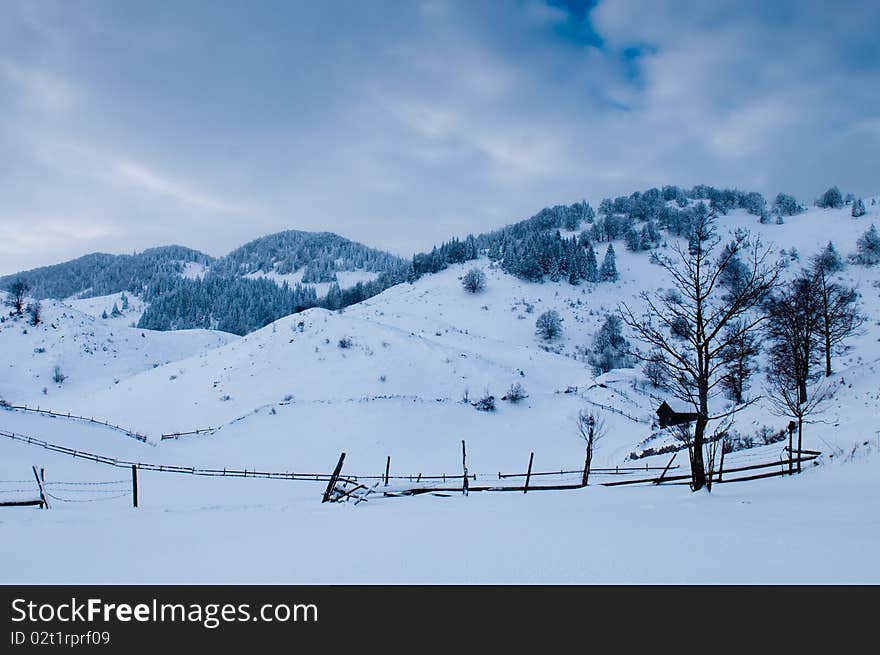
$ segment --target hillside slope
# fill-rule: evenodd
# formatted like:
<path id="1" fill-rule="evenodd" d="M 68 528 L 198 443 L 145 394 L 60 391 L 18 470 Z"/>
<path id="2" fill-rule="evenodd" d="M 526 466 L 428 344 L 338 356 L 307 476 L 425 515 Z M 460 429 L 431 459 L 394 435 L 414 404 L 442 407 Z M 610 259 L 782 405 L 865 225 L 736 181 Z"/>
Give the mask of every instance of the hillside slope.
<path id="1" fill-rule="evenodd" d="M 154 368 L 143 363 L 161 357 L 138 344 L 156 337 L 175 339 L 186 333 L 122 332 L 60 305 L 46 307 L 48 324 L 74 317 L 50 344 L 51 325 L 35 331 L 8 319 L 0 332 L 0 353 L 15 353 L 2 380 L 4 393 L 39 398 L 44 367 L 33 348 L 44 342 L 70 356 L 70 379 L 48 396 L 68 408 L 148 432 L 146 445 L 102 427 L 10 411 L 0 412 L 0 428 L 76 449 L 149 464 L 288 472 L 328 472 L 345 451 L 345 474 L 382 476 L 389 455 L 392 474 L 459 474 L 464 440 L 469 471 L 481 482 L 497 481 L 497 472 L 522 472 L 533 452 L 536 471 L 578 470 L 585 454 L 573 422 L 580 408 L 601 409 L 609 428 L 594 457 L 597 466 L 664 466 L 669 454 L 631 461 L 628 456 L 654 434 L 653 411 L 666 394 L 649 386 L 638 369 L 621 369 L 596 377 L 583 357 L 605 315 L 643 291 L 669 284 L 646 254 L 619 249 L 617 284 L 526 283 L 479 259 L 397 286 L 341 312 L 313 309 L 281 319 L 238 340 L 213 334 L 189 351 L 174 340 L 178 358 Z M 686 487 L 605 488 L 595 484 L 578 491 L 396 499 L 377 496 L 358 507 L 319 504 L 324 483 L 234 478 L 203 478 L 177 473 L 141 471 L 139 510 L 132 514 L 126 488 L 129 472 L 51 452 L 19 441 L 0 439 L 0 491 L 15 491 L 34 463 L 45 467 L 48 480 L 111 483 L 115 495 L 78 497 L 58 481 L 51 512 L 16 511 L 0 517 L 17 536 L 0 544 L 0 555 L 12 565 L 6 581 L 197 582 L 877 582 L 880 578 L 874 546 L 880 535 L 876 412 L 880 366 L 880 267 L 849 265 L 841 276 L 860 290 L 868 320 L 849 352 L 835 360 L 834 397 L 818 423 L 807 426 L 804 446 L 825 453 L 803 476 L 717 486 L 712 494 L 689 494 Z M 846 255 L 877 214 L 853 220 L 846 210 L 810 210 L 779 225 L 757 223 L 755 217 L 735 210 L 719 222 L 722 232 L 747 227 L 786 254 L 789 275 L 830 239 Z M 736 429 L 744 435 L 786 423 L 760 402 L 738 417 Z M 551 308 L 563 316 L 563 337 L 547 345 L 534 335 L 535 317 Z M 730 453 L 727 465 L 779 460 L 782 443 Z M 475 264 L 487 272 L 486 290 L 473 296 L 462 289 L 460 277 Z M 496 396 L 496 412 L 482 412 L 461 400 L 467 390 L 471 401 L 487 392 Z M 159 433 L 209 426 L 220 428 L 210 434 L 159 441 Z M 513 381 L 523 384 L 529 397 L 514 405 L 499 399 Z M 77 561 L 76 574 L 50 552 L 61 539 Z M 680 545 L 703 540 L 709 546 L 684 554 Z M 763 385 L 760 372 L 752 382 L 757 394 Z M 110 553 L 96 545 L 118 543 Z M 117 369 L 120 383 L 106 379 Z M 675 462 L 686 471 L 685 454 Z"/>

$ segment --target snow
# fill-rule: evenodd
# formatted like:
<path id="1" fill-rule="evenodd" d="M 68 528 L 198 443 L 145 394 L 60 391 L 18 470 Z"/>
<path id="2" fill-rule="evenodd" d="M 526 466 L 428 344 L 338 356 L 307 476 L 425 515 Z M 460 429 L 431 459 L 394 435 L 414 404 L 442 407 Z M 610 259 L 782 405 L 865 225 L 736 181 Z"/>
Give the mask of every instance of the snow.
<path id="1" fill-rule="evenodd" d="M 261 271 L 253 272 L 243 276 L 250 279 L 268 279 L 274 281 L 279 287 L 286 283 L 291 287 L 300 284 L 305 287 L 313 287 L 319 298 L 325 296 L 333 283 L 329 282 L 301 284 L 306 269 L 303 267 L 292 273 L 282 274 L 274 270 L 269 272 Z M 344 290 L 354 287 L 358 284 L 373 281 L 379 277 L 378 273 L 362 270 L 336 271 L 337 282 L 340 288 Z"/>
<path id="2" fill-rule="evenodd" d="M 112 308 L 114 296 L 66 302 L 42 300 L 42 322 L 37 326 L 28 325 L 23 319 L 9 319 L 0 324 L 0 398 L 14 404 L 38 405 L 71 411 L 81 409 L 88 413 L 91 395 L 101 389 L 110 387 L 139 372 L 166 364 L 236 340 L 237 336 L 215 331 L 191 330 L 175 332 L 160 332 L 127 327 L 128 315 L 115 319 L 103 319 L 85 312 L 99 314 L 107 303 Z M 66 378 L 60 386 L 52 381 L 54 366 L 58 366 Z M 142 303 L 130 296 L 134 312 L 141 311 Z M 73 304 L 85 310 L 74 309 Z"/>
<path id="3" fill-rule="evenodd" d="M 11 318 L 0 325 L 0 397 L 101 418 L 148 433 L 147 445 L 105 428 L 14 411 L 0 411 L 0 428 L 80 450 L 134 461 L 195 467 L 327 473 L 344 450 L 347 474 L 380 475 L 390 454 L 392 474 L 460 474 L 462 440 L 467 441 L 468 469 L 484 482 L 501 472 L 524 471 L 532 451 L 536 470 L 578 469 L 585 446 L 576 433 L 574 419 L 584 406 L 611 406 L 623 413 L 605 412 L 608 430 L 595 455 L 594 466 L 663 466 L 669 455 L 630 461 L 626 457 L 652 434 L 651 418 L 663 395 L 645 385 L 638 370 L 617 370 L 595 379 L 581 352 L 620 301 L 635 302 L 638 292 L 667 284 L 647 256 L 616 247 L 621 282 L 601 285 L 533 284 L 511 278 L 482 259 L 398 286 L 342 312 L 311 309 L 241 338 L 211 331 L 149 332 L 95 319 L 108 297 L 77 306 L 45 302 L 45 323 L 35 329 Z M 712 493 L 691 494 L 686 486 L 606 488 L 596 485 L 578 491 L 381 498 L 357 505 L 320 504 L 323 482 L 208 478 L 141 471 L 140 506 L 135 512 L 126 497 L 104 502 L 54 502 L 51 511 L 0 509 L 0 555 L 6 563 L 0 583 L 151 582 L 274 583 L 439 582 L 880 582 L 876 545 L 880 532 L 880 436 L 874 415 L 878 400 L 880 269 L 848 266 L 843 276 L 860 289 L 868 322 L 849 353 L 835 360 L 835 396 L 819 423 L 805 428 L 805 447 L 825 453 L 800 476 L 716 486 Z M 721 231 L 745 227 L 782 250 L 798 249 L 802 262 L 831 239 L 842 256 L 854 250 L 856 239 L 879 215 L 867 199 L 868 216 L 852 220 L 848 210 L 810 210 L 779 225 L 763 225 L 741 210 L 720 219 Z M 130 472 L 73 458 L 0 437 L 0 480 L 26 480 L 32 465 L 45 466 L 47 480 L 92 481 L 126 480 Z M 737 430 L 779 429 L 786 423 L 760 402 L 738 417 Z M 552 307 L 564 318 L 562 339 L 545 345 L 534 334 L 535 318 Z M 779 459 L 781 443 L 729 455 L 730 464 Z M 464 293 L 459 280 L 475 263 L 487 272 L 487 290 L 475 295 Z M 461 400 L 466 391 L 472 401 L 488 391 L 496 397 L 497 412 L 479 412 Z M 160 441 L 160 433 L 217 426 L 214 434 Z M 514 381 L 523 384 L 529 397 L 516 405 L 499 399 Z M 56 362 L 69 377 L 61 386 L 47 381 Z M 76 566 L 52 553 L 60 541 Z"/>
<path id="4" fill-rule="evenodd" d="M 181 277 L 194 280 L 203 278 L 209 268 L 206 265 L 198 262 L 185 262 L 183 271 L 180 273 Z"/>
<path id="5" fill-rule="evenodd" d="M 130 293 L 124 294 L 128 299 L 128 309 L 123 309 L 122 292 L 102 296 L 87 298 L 68 298 L 63 302 L 70 307 L 95 318 L 100 319 L 107 325 L 118 327 L 135 327 L 146 309 L 148 305 L 138 297 Z M 119 315 L 113 316 L 113 311 L 114 304 L 119 311 Z"/>

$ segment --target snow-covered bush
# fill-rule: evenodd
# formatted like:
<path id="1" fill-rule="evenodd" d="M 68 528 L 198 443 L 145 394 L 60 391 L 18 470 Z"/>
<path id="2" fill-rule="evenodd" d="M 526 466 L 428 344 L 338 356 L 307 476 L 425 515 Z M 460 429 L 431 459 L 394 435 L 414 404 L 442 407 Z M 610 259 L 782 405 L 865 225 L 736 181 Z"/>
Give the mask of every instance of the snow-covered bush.
<path id="1" fill-rule="evenodd" d="M 600 329 L 595 335 L 589 360 L 594 370 L 594 374 L 599 375 L 618 368 L 625 368 L 632 365 L 632 360 L 628 353 L 629 349 L 629 343 L 623 335 L 622 330 L 623 323 L 617 315 L 609 315 Z"/>
<path id="2" fill-rule="evenodd" d="M 53 374 L 52 379 L 56 384 L 62 384 L 68 377 L 63 373 L 60 365 L 55 365 L 53 370 Z"/>
<path id="3" fill-rule="evenodd" d="M 816 202 L 816 206 L 822 208 L 840 208 L 844 206 L 844 200 L 842 194 L 837 186 L 833 186 L 826 191 Z"/>
<path id="4" fill-rule="evenodd" d="M 352 341 L 350 337 L 344 337 L 339 339 L 338 344 L 338 348 L 343 349 L 349 349 L 352 345 Z"/>
<path id="5" fill-rule="evenodd" d="M 880 262 L 880 235 L 873 223 L 868 230 L 857 240 L 857 254 L 850 256 L 853 262 L 865 265 L 874 265 Z"/>
<path id="6" fill-rule="evenodd" d="M 505 400 L 513 403 L 517 403 L 522 400 L 528 397 L 525 389 L 521 383 L 517 382 L 511 384 L 502 400 Z"/>
<path id="7" fill-rule="evenodd" d="M 775 199 L 772 210 L 773 214 L 780 216 L 792 216 L 800 213 L 804 211 L 804 207 L 800 206 L 794 196 L 783 193 L 779 193 Z"/>
<path id="8" fill-rule="evenodd" d="M 487 392 L 486 392 L 482 398 L 481 398 L 472 404 L 477 410 L 490 412 L 496 410 L 495 401 L 495 397 Z"/>
<path id="9" fill-rule="evenodd" d="M 42 319 L 42 306 L 39 301 L 35 301 L 27 305 L 26 312 L 28 315 L 30 324 L 33 326 L 39 325 Z"/>

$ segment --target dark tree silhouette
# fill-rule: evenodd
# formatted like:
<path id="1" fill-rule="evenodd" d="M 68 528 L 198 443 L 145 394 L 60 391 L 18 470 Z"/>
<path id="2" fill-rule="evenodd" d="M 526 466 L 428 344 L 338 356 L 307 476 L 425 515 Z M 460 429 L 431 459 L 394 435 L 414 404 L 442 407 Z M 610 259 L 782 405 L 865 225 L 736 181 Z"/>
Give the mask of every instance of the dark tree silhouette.
<path id="1" fill-rule="evenodd" d="M 726 429 L 725 424 L 732 415 L 751 404 L 754 400 L 714 413 L 710 410 L 710 401 L 723 391 L 723 379 L 728 362 L 724 355 L 734 342 L 757 330 L 765 317 L 760 307 L 777 282 L 782 264 L 770 262 L 771 249 L 763 247 L 758 240 L 751 244 L 748 232 L 738 231 L 731 242 L 720 248 L 721 239 L 715 233 L 715 211 L 694 213 L 688 246 L 671 245 L 673 255 L 657 254 L 654 260 L 672 279 L 674 289 L 658 292 L 641 292 L 640 297 L 645 304 L 644 313 L 638 314 L 625 303 L 620 306 L 621 317 L 638 339 L 653 350 L 646 355 L 634 349 L 632 354 L 644 361 L 651 361 L 665 369 L 668 389 L 676 398 L 692 406 L 698 417 L 695 422 L 691 449 L 691 484 L 694 491 L 704 488 L 707 482 L 703 449 L 705 444 L 715 442 L 711 434 L 707 439 L 707 429 L 711 422 L 718 422 L 718 430 Z M 744 273 L 735 288 L 721 283 L 722 274 L 735 258 L 743 262 Z"/>

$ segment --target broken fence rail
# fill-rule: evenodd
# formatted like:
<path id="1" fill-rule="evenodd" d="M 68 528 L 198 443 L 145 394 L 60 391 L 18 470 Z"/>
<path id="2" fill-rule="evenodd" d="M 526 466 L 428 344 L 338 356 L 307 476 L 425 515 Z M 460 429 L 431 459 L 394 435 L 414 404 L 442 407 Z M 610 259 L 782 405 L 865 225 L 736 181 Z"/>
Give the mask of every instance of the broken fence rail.
<path id="1" fill-rule="evenodd" d="M 176 439 L 182 436 L 186 436 L 204 434 L 212 434 L 217 431 L 218 428 L 208 427 L 210 428 L 192 430 L 192 431 L 168 433 L 164 433 L 160 435 L 160 440 Z"/>

